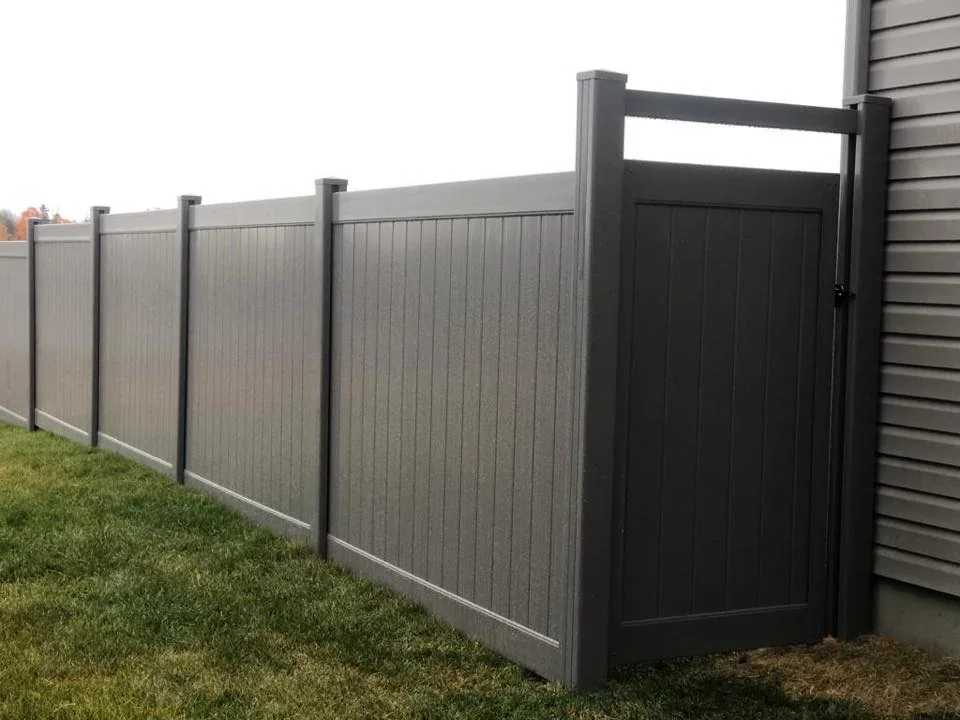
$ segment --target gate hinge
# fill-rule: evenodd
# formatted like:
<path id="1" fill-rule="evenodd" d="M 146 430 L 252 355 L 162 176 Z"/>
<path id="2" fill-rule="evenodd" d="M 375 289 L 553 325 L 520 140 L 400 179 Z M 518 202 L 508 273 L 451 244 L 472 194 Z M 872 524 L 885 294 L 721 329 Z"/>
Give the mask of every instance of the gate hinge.
<path id="1" fill-rule="evenodd" d="M 834 303 L 835 307 L 845 307 L 851 301 L 856 298 L 856 293 L 852 292 L 842 283 L 836 283 L 833 291 L 834 299 Z"/>

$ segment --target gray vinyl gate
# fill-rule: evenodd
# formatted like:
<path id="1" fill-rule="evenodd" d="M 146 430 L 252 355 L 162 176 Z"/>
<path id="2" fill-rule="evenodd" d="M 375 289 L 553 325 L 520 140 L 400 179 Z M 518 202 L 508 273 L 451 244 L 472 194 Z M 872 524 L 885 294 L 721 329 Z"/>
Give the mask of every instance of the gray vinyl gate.
<path id="1" fill-rule="evenodd" d="M 830 390 L 834 311 L 832 290 L 836 252 L 839 176 L 627 161 L 624 174 L 623 279 L 621 322 L 621 435 L 618 499 L 620 534 L 614 552 L 614 635 L 611 648 L 615 662 L 815 640 L 825 635 Z"/>

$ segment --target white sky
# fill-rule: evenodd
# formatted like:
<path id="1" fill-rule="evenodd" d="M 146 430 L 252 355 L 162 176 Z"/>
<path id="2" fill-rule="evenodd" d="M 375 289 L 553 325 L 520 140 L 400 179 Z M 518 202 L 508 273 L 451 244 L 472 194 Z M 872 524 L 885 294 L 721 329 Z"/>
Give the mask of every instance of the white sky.
<path id="1" fill-rule="evenodd" d="M 837 0 L 598 0 L 370 1 L 358 0 L 187 2 L 10 0 L 3 3 L 0 66 L 8 97 L 0 122 L 4 160 L 0 183 L 0 206 L 16 210 L 42 203 L 80 220 L 91 205 L 104 204 L 119 212 L 174 206 L 177 194 L 201 194 L 207 203 L 312 194 L 314 177 L 341 176 L 360 189 L 573 169 L 577 71 L 601 68 L 629 74 L 628 87 L 837 106 L 842 94 L 844 3 Z M 839 167 L 839 141 L 827 136 L 627 120 L 627 157 L 833 171 Z"/>

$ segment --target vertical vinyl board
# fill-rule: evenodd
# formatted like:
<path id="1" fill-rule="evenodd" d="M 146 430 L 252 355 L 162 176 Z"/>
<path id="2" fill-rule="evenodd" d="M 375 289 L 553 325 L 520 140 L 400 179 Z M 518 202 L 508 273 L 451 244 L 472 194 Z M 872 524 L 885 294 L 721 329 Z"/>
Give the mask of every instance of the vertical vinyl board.
<path id="1" fill-rule="evenodd" d="M 299 369 L 297 395 L 299 406 L 294 417 L 301 417 L 298 456 L 300 469 L 295 486 L 302 500 L 297 515 L 302 521 L 312 524 L 318 503 L 320 463 L 320 405 L 321 391 L 324 380 L 321 373 L 320 354 L 324 346 L 319 315 L 322 306 L 321 285 L 318 279 L 320 268 L 320 252 L 313 225 L 299 227 L 300 253 L 306 259 L 298 276 L 303 300 L 299 305 L 300 318 L 299 327 L 295 325 L 290 331 L 304 337 L 304 346 L 295 364 Z"/>
<path id="2" fill-rule="evenodd" d="M 493 565 L 492 589 L 493 593 L 492 609 L 500 615 L 510 616 L 511 553 L 514 529 L 512 508 L 515 477 L 517 392 L 518 386 L 517 372 L 518 348 L 521 244 L 521 219 L 509 216 L 503 223 L 503 246 L 501 288 L 500 340 L 500 365 L 498 393 L 496 468 L 496 482 L 494 510 Z"/>
<path id="3" fill-rule="evenodd" d="M 739 242 L 740 212 L 734 209 L 709 209 L 708 218 L 704 276 L 702 338 L 703 359 L 697 453 L 699 468 L 696 498 L 692 593 L 693 611 L 698 612 L 719 612 L 725 608 L 725 562 L 728 519 L 725 512 L 728 505 L 730 474 L 730 449 L 733 377 L 736 358 L 736 317 L 738 305 Z"/>
<path id="4" fill-rule="evenodd" d="M 416 549 L 414 541 L 417 507 L 416 503 L 418 444 L 418 421 L 419 337 L 421 258 L 421 224 L 418 220 L 406 223 L 404 267 L 405 282 L 403 312 L 403 355 L 402 428 L 400 470 L 400 539 L 399 565 L 403 570 L 412 571 Z"/>
<path id="5" fill-rule="evenodd" d="M 375 517 L 376 455 L 376 424 L 378 377 L 377 366 L 378 342 L 378 325 L 380 292 L 379 281 L 381 233 L 380 224 L 375 224 L 368 228 L 364 249 L 366 257 L 365 274 L 365 298 L 363 331 L 365 336 L 363 366 L 364 383 L 361 463 L 360 467 L 361 505 L 359 547 L 370 552 L 374 551 L 373 545 Z"/>
<path id="6" fill-rule="evenodd" d="M 404 344 L 405 335 L 404 314 L 404 294 L 406 281 L 406 239 L 407 225 L 403 222 L 393 222 L 392 234 L 390 286 L 390 340 L 389 357 L 387 458 L 386 465 L 387 493 L 385 501 L 386 524 L 385 533 L 386 540 L 385 557 L 391 564 L 397 565 L 400 559 L 401 527 L 403 520 L 401 513 L 401 465 L 403 420 Z"/>
<path id="7" fill-rule="evenodd" d="M 482 308 L 480 401 L 479 418 L 479 457 L 477 503 L 477 533 L 475 563 L 475 601 L 485 607 L 492 607 L 493 571 L 498 434 L 498 397 L 499 393 L 502 327 L 500 322 L 503 275 L 503 220 L 499 218 L 487 218 L 485 222 L 483 252 L 484 279 Z"/>
<path id="8" fill-rule="evenodd" d="M 550 582 L 552 530 L 554 526 L 553 499 L 554 485 L 562 481 L 556 475 L 556 459 L 554 450 L 556 439 L 559 296 L 561 261 L 561 215 L 543 216 L 538 261 L 536 351 L 533 436 L 531 445 L 532 463 L 531 512 L 529 522 L 529 558 L 527 570 L 529 578 L 528 605 L 528 625 L 544 635 L 549 635 Z"/>
<path id="9" fill-rule="evenodd" d="M 549 637 L 559 638 L 561 633 L 566 595 L 567 542 L 568 530 L 563 520 L 570 505 L 569 497 L 572 490 L 572 469 L 569 449 L 573 426 L 575 321 L 574 310 L 577 305 L 577 294 L 574 223 L 572 215 L 563 215 L 558 241 L 560 272 L 558 287 L 557 349 L 555 410 L 556 414 L 555 437 L 553 452 L 555 460 L 552 506 L 549 611 Z"/>
<path id="10" fill-rule="evenodd" d="M 516 412 L 514 467 L 512 482 L 513 490 L 511 501 L 511 567 L 509 583 L 509 617 L 525 625 L 529 625 L 530 548 L 531 544 L 533 512 L 532 500 L 535 453 L 537 374 L 537 340 L 539 316 L 541 217 L 523 217 L 520 228 L 519 287 L 517 327 Z"/>
<path id="11" fill-rule="evenodd" d="M 437 231 L 435 221 L 424 221 L 421 228 L 420 280 L 417 397 L 417 456 L 416 460 L 413 571 L 418 577 L 426 578 L 428 573 L 428 554 L 431 489 L 432 411 L 433 366 L 434 354 L 434 304 L 436 280 Z"/>
<path id="12" fill-rule="evenodd" d="M 428 552 L 427 579 L 438 586 L 442 581 L 444 500 L 447 480 L 445 433 L 448 375 L 450 299 L 452 221 L 444 219 L 436 221 L 436 241 L 432 381 L 432 402 L 430 446 L 429 498 L 426 510 L 428 521 Z"/>
<path id="13" fill-rule="evenodd" d="M 280 364 L 277 403 L 282 410 L 295 407 L 293 393 L 294 357 L 303 353 L 302 343 L 306 329 L 302 320 L 302 312 L 307 302 L 296 274 L 298 269 L 301 274 L 310 264 L 296 262 L 298 258 L 305 255 L 307 228 L 302 226 L 295 229 L 294 246 L 282 253 L 279 288 L 279 310 L 282 319 L 281 326 Z M 278 464 L 274 476 L 284 490 L 283 495 L 289 514 L 301 515 L 305 508 L 302 486 L 294 479 L 301 476 L 299 466 L 295 476 L 293 469 L 293 454 L 293 433 L 301 430 L 306 419 L 301 414 L 295 417 L 293 412 L 282 411 L 280 420 L 278 444 L 276 448 Z M 311 525 L 315 518 L 309 518 Z"/>
<path id="14" fill-rule="evenodd" d="M 668 313 L 666 400 L 664 420 L 663 488 L 660 527 L 660 547 L 664 557 L 671 559 L 660 565 L 659 614 L 663 616 L 681 615 L 691 611 L 692 592 L 690 568 L 692 564 L 695 523 L 695 499 L 698 462 L 696 450 L 698 435 L 697 419 L 700 407 L 700 383 L 702 379 L 702 354 L 701 341 L 703 302 L 702 295 L 707 212 L 704 208 L 677 208 L 673 211 L 669 308 Z"/>
<path id="15" fill-rule="evenodd" d="M 663 487 L 664 416 L 668 390 L 666 380 L 671 270 L 671 236 L 674 210 L 664 206 L 639 205 L 635 209 L 637 231 L 634 241 L 637 247 L 635 268 L 633 325 L 631 335 L 635 346 L 632 355 L 628 449 L 628 465 L 638 468 L 629 474 L 625 498 L 624 557 L 631 559 L 623 567 L 623 604 L 625 619 L 656 618 L 658 610 L 660 568 L 661 502 Z M 636 347 L 638 338 L 643 338 L 642 346 Z"/>
<path id="16" fill-rule="evenodd" d="M 805 489 L 804 479 L 812 476 L 814 465 L 814 405 L 817 356 L 818 294 L 810 289 L 818 287 L 816 281 L 820 265 L 820 223 L 817 217 L 808 215 L 804 222 L 800 263 L 801 285 L 799 308 L 798 381 L 796 391 L 796 412 L 797 420 L 791 520 L 791 570 L 789 603 L 807 602 L 808 594 L 811 496 Z"/>
<path id="17" fill-rule="evenodd" d="M 727 563 L 727 609 L 756 607 L 759 596 L 758 574 L 759 562 L 760 507 L 762 491 L 763 457 L 767 347 L 770 323 L 769 305 L 772 216 L 767 212 L 745 212 L 742 218 L 740 292 L 742 298 L 751 297 L 751 302 L 741 302 L 738 309 L 737 346 L 732 450 Z"/>
<path id="18" fill-rule="evenodd" d="M 254 446 L 254 461 L 249 471 L 240 475 L 243 479 L 242 492 L 247 498 L 256 495 L 259 480 L 269 463 L 268 448 L 269 419 L 265 411 L 269 375 L 267 371 L 270 324 L 268 318 L 268 292 L 270 288 L 267 265 L 268 257 L 268 228 L 258 227 L 254 229 L 256 252 L 248 259 L 254 263 L 256 274 L 256 303 L 255 307 L 256 343 L 252 350 L 255 355 L 255 376 L 251 417 L 255 419 L 253 432 L 245 428 L 245 436 Z M 239 277 L 250 277 L 243 265 L 249 260 L 243 256 L 243 262 L 238 269 L 234 260 L 230 281 L 231 286 L 239 280 L 238 273 L 244 273 Z M 222 437 L 224 443 L 231 434 L 225 414 L 222 425 L 223 430 Z M 228 339 L 226 326 L 224 340 Z M 225 247 L 224 252 L 229 253 L 230 249 Z"/>
<path id="19" fill-rule="evenodd" d="M 794 499 L 796 422 L 798 371 L 800 292 L 804 216 L 798 213 L 776 213 L 773 217 L 773 232 L 771 240 L 770 321 L 767 349 L 764 461 L 760 535 L 758 541 L 761 550 L 758 578 L 760 588 L 759 603 L 764 606 L 781 605 L 789 603 L 791 567 L 791 518 Z"/>
<path id="20" fill-rule="evenodd" d="M 391 277 L 393 234 L 392 222 L 379 223 L 379 236 L 377 270 L 376 350 L 374 360 L 375 373 L 374 408 L 374 450 L 371 501 L 373 542 L 369 549 L 377 557 L 385 557 L 387 508 L 386 503 L 388 479 L 387 460 L 389 449 L 389 368 L 391 300 L 392 296 Z"/>
<path id="21" fill-rule="evenodd" d="M 349 364 L 347 360 L 351 351 L 350 323 L 352 291 L 352 250 L 346 246 L 352 226 L 335 225 L 333 229 L 331 266 L 332 274 L 331 368 L 330 467 L 329 511 L 328 533 L 335 537 L 343 537 L 344 526 L 342 519 L 345 512 L 347 484 L 343 480 L 347 465 L 349 442 L 349 424 L 344 420 L 348 417 L 349 405 Z"/>
<path id="22" fill-rule="evenodd" d="M 460 543 L 460 527 L 463 498 L 463 481 L 462 464 L 465 380 L 465 350 L 468 238 L 468 219 L 454 219 L 452 223 L 451 256 L 449 286 L 449 346 L 447 370 L 446 433 L 444 467 L 443 526 L 441 544 L 442 562 L 441 587 L 457 593 L 459 582 L 459 562 L 463 549 Z"/>
<path id="23" fill-rule="evenodd" d="M 363 407 L 364 391 L 364 354 L 366 346 L 365 320 L 366 308 L 366 275 L 367 235 L 366 226 L 358 225 L 354 227 L 353 264 L 354 271 L 352 333 L 353 339 L 351 406 L 350 423 L 350 451 L 349 476 L 344 479 L 349 489 L 349 512 L 345 540 L 356 546 L 361 546 L 360 521 L 362 510 Z"/>
<path id="24" fill-rule="evenodd" d="M 275 240 L 275 229 L 263 227 L 265 256 L 264 261 L 265 285 L 264 320 L 265 333 L 264 354 L 263 416 L 265 421 L 263 427 L 263 458 L 259 473 L 255 480 L 255 493 L 262 497 L 267 505 L 283 511 L 279 488 L 270 482 L 275 465 L 274 449 L 276 433 L 276 424 L 268 421 L 276 417 L 275 408 L 277 374 L 275 370 L 277 352 L 278 318 L 275 311 L 277 286 L 276 269 L 276 260 L 280 249 Z"/>
<path id="25" fill-rule="evenodd" d="M 463 342 L 463 372 L 461 464 L 458 571 L 457 593 L 475 602 L 475 570 L 477 541 L 478 487 L 481 391 L 482 335 L 482 314 L 485 282 L 484 251 L 484 231 L 486 220 L 482 218 L 473 218 L 468 221 L 466 246 L 464 250 L 466 265 Z"/>

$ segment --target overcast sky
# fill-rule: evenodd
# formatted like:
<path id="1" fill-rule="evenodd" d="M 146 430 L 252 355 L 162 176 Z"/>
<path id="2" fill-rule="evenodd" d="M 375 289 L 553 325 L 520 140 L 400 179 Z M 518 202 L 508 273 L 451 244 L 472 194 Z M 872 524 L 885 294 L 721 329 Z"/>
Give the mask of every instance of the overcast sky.
<path id="1" fill-rule="evenodd" d="M 80 220 L 94 203 L 112 206 L 114 213 L 173 206 L 178 194 L 201 194 L 206 203 L 311 194 L 315 177 L 342 176 L 352 190 L 573 169 L 577 70 L 601 68 L 629 74 L 629 87 L 835 106 L 842 97 L 844 3 L 839 0 L 612 0 L 360 1 L 178 2 L 36 1 L 4 3 L 0 61 L 9 99 L 0 121 L 5 163 L 0 179 L 0 206 L 17 210 L 42 203 Z M 839 165 L 839 141 L 825 136 L 628 120 L 626 157 L 835 171 Z"/>

